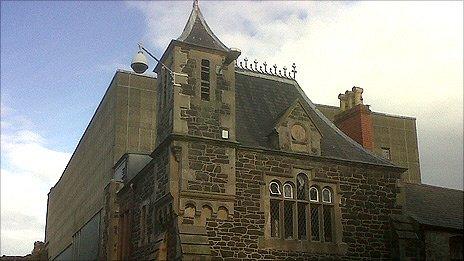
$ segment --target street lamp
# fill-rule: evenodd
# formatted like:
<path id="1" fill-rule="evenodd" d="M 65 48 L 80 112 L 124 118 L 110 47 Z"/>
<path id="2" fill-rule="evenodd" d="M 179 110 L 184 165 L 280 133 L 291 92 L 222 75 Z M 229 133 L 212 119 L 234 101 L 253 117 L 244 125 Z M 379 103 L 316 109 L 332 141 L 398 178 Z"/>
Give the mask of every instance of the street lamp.
<path id="1" fill-rule="evenodd" d="M 174 72 L 152 54 L 140 43 L 138 44 L 139 50 L 132 60 L 131 67 L 137 74 L 141 74 L 145 72 L 148 68 L 148 62 L 146 57 L 143 52 L 145 52 L 151 57 L 159 63 L 161 64 L 162 68 L 168 71 L 169 71 L 172 81 L 172 82 L 175 86 L 179 86 L 182 84 L 187 84 L 188 76 L 187 74 Z"/>

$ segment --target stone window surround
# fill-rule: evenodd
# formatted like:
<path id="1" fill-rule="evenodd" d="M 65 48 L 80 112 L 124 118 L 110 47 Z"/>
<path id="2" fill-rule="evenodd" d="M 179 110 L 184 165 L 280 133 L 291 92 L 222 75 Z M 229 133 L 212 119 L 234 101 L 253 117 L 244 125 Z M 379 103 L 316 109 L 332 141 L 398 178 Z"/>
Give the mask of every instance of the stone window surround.
<path id="1" fill-rule="evenodd" d="M 330 189 L 326 187 L 325 186 L 322 190 L 321 195 L 321 202 L 324 203 L 333 203 L 333 194 L 331 190 L 332 189 Z M 324 192 L 327 191 L 328 191 L 329 195 L 328 193 L 328 199 L 327 202 L 324 198 Z"/>
<path id="2" fill-rule="evenodd" d="M 327 254 L 344 254 L 347 249 L 347 244 L 342 242 L 342 232 L 341 215 L 339 194 L 340 190 L 338 182 L 327 179 L 315 177 L 314 173 L 312 169 L 294 168 L 288 177 L 265 175 L 264 180 L 264 191 L 262 201 L 263 210 L 265 214 L 265 223 L 264 236 L 260 237 L 259 240 L 258 247 L 264 249 L 271 249 L 287 251 L 296 251 Z M 315 185 L 320 189 L 319 193 L 321 193 L 323 188 L 328 187 L 331 189 L 332 195 L 333 214 L 332 231 L 333 238 L 332 242 L 325 242 L 305 240 L 276 238 L 271 237 L 270 218 L 271 218 L 270 205 L 271 195 L 269 189 L 270 182 L 277 180 L 281 185 L 287 182 L 296 183 L 296 178 L 299 173 L 305 174 L 308 178 L 308 188 Z M 318 199 L 322 200 L 321 194 Z M 310 222 L 309 218 L 306 222 Z"/>

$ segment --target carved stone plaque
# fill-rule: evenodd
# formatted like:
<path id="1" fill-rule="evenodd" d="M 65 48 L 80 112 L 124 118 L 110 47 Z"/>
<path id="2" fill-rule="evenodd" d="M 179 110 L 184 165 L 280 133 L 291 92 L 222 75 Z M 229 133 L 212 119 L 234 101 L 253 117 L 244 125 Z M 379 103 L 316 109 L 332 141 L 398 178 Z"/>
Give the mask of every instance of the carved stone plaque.
<path id="1" fill-rule="evenodd" d="M 298 124 L 296 124 L 291 127 L 291 133 L 292 139 L 298 142 L 302 143 L 306 141 L 306 133 L 305 128 Z"/>

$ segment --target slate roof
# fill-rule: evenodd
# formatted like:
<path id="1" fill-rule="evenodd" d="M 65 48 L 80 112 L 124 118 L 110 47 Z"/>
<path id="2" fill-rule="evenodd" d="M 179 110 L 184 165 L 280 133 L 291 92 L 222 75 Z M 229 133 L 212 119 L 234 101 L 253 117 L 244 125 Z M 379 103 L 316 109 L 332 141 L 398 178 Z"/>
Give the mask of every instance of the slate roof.
<path id="1" fill-rule="evenodd" d="M 210 28 L 207 24 L 202 14 L 198 5 L 197 1 L 195 1 L 189 18 L 187 23 L 181 35 L 177 40 L 180 41 L 191 44 L 204 47 L 222 51 L 228 52 L 231 50 L 221 42 L 214 34 Z"/>
<path id="2" fill-rule="evenodd" d="M 236 67 L 236 123 L 237 141 L 246 146 L 272 149 L 271 145 L 267 137 L 274 128 L 274 124 L 280 115 L 284 112 L 299 98 L 316 127 L 320 131 L 322 136 L 321 143 L 321 156 L 331 158 L 388 166 L 397 166 L 390 162 L 368 151 L 343 133 L 329 120 L 320 112 L 302 90 L 296 81 L 275 76 L 271 76 L 244 70 Z"/>
<path id="3" fill-rule="evenodd" d="M 319 112 L 299 86 L 297 82 L 292 79 L 277 77 L 236 68 L 236 101 L 237 141 L 247 146 L 266 148 L 271 148 L 267 136 L 272 132 L 274 124 L 287 109 L 299 99 L 302 103 L 316 127 L 321 133 L 321 156 L 366 163 L 396 167 L 392 163 L 366 150 L 361 146 L 335 127 L 332 122 Z M 195 1 L 188 21 L 181 35 L 177 40 L 187 43 L 227 52 L 232 51 L 216 37 L 207 24 L 201 12 L 197 1 Z"/>
<path id="4" fill-rule="evenodd" d="M 403 208 L 403 212 L 411 217 L 421 224 L 426 225 L 463 230 L 463 202 L 464 192 L 460 190 L 451 189 L 428 185 L 422 184 L 412 184 L 408 183 L 404 185 L 405 191 L 405 203 Z"/>

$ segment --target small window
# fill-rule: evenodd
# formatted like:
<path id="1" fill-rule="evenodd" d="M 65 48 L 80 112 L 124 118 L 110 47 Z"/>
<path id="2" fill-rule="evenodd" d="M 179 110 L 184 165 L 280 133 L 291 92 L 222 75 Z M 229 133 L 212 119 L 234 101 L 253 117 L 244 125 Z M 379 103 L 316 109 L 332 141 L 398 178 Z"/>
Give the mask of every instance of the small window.
<path id="1" fill-rule="evenodd" d="M 328 188 L 324 188 L 322 191 L 322 201 L 325 203 L 332 203 L 332 194 L 330 189 Z"/>
<path id="2" fill-rule="evenodd" d="M 382 152 L 381 156 L 386 159 L 391 160 L 391 153 L 390 148 L 388 148 L 382 147 L 381 150 L 381 154 Z"/>
<path id="3" fill-rule="evenodd" d="M 319 196 L 318 189 L 315 187 L 311 187 L 309 191 L 310 197 L 310 201 L 314 202 L 318 202 L 319 200 Z"/>
<path id="4" fill-rule="evenodd" d="M 303 200 L 307 200 L 307 178 L 305 174 L 301 173 L 297 175 L 297 199 Z"/>
<path id="5" fill-rule="evenodd" d="M 211 100 L 210 99 L 210 61 L 205 59 L 202 59 L 201 64 L 201 84 L 200 82 L 201 88 L 201 99 L 207 101 Z"/>
<path id="6" fill-rule="evenodd" d="M 202 58 L 201 65 L 203 67 L 209 67 L 210 65 L 210 64 L 209 60 L 203 59 Z"/>
<path id="7" fill-rule="evenodd" d="M 270 181 L 269 189 L 272 196 L 279 196 L 281 195 L 280 186 L 277 182 L 273 181 L 271 183 Z"/>
<path id="8" fill-rule="evenodd" d="M 293 198 L 293 188 L 291 184 L 287 183 L 285 184 L 284 184 L 283 188 L 284 194 L 284 198 L 289 198 L 289 199 Z"/>

